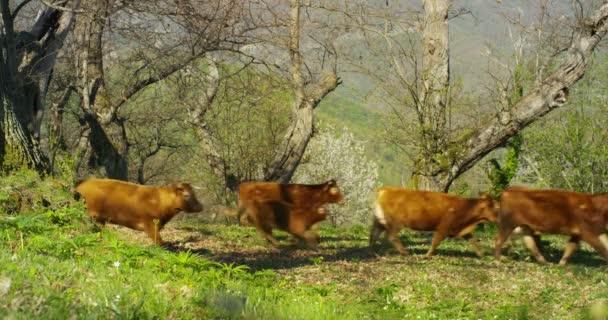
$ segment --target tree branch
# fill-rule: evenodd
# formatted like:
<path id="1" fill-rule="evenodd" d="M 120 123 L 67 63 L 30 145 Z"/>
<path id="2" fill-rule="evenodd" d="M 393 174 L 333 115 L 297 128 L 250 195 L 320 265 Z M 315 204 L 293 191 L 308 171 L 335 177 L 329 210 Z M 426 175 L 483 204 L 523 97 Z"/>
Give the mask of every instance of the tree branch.
<path id="1" fill-rule="evenodd" d="M 171 65 L 165 69 L 145 79 L 140 80 L 137 82 L 128 86 L 128 88 L 123 92 L 121 97 L 118 101 L 114 103 L 113 110 L 116 110 L 126 102 L 133 96 L 148 86 L 163 80 L 171 75 L 176 72 L 180 70 L 193 61 L 205 54 L 205 52 L 201 52 L 203 53 L 196 54 L 181 62 Z"/>
<path id="2" fill-rule="evenodd" d="M 326 75 L 326 76 L 320 83 L 315 85 L 313 89 L 306 95 L 312 105 L 313 108 L 316 108 L 322 99 L 328 94 L 336 89 L 343 81 L 337 76 L 335 72 L 333 72 Z"/>
<path id="3" fill-rule="evenodd" d="M 53 25 L 52 21 L 54 21 L 59 11 L 55 9 L 51 8 L 46 8 L 45 10 L 39 11 L 35 21 L 30 31 L 30 32 L 35 38 L 39 40 L 43 38 L 43 37 Z"/>
<path id="4" fill-rule="evenodd" d="M 19 4 L 15 9 L 12 14 L 11 18 L 14 19 L 15 19 L 21 9 L 27 5 L 27 4 L 31 2 L 31 0 L 25 0 Z"/>
<path id="5" fill-rule="evenodd" d="M 15 41 L 15 37 L 13 21 L 10 11 L 9 4 L 8 0 L 0 0 L 0 12 L 2 17 L 4 36 L 4 40 L 6 45 L 7 73 L 9 77 L 9 81 L 13 80 L 17 70 L 16 51 Z"/>
<path id="6" fill-rule="evenodd" d="M 64 6 L 67 1 L 59 1 L 56 3 L 51 3 L 45 0 L 39 0 L 48 7 L 52 9 L 61 11 L 65 12 L 80 13 L 86 13 L 86 11 L 84 10 L 78 10 L 74 8 L 69 8 Z"/>
<path id="7" fill-rule="evenodd" d="M 514 106 L 508 117 L 496 118 L 480 130 L 465 143 L 467 147 L 463 155 L 452 165 L 448 179 L 452 180 L 470 168 L 486 154 L 505 143 L 508 139 L 533 122 L 556 108 L 566 104 L 569 88 L 582 78 L 587 68 L 589 59 L 597 45 L 608 31 L 608 2 L 604 2 L 604 4 L 594 12 L 593 16 L 585 20 L 584 26 L 579 29 L 568 51 L 566 61 L 560 65 L 552 75 L 547 78 Z"/>

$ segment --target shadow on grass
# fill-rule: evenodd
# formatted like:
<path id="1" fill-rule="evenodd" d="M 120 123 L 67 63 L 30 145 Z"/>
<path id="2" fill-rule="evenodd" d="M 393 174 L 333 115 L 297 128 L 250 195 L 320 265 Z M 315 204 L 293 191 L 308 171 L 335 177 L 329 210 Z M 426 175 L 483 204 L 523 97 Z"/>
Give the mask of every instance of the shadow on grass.
<path id="1" fill-rule="evenodd" d="M 432 233 L 422 233 L 405 235 L 400 238 L 409 251 L 409 257 L 402 257 L 386 239 L 380 239 L 371 251 L 367 245 L 367 236 L 346 235 L 342 236 L 336 235 L 322 236 L 319 250 L 312 249 L 296 242 L 292 236 L 284 233 L 273 235 L 281 243 L 278 248 L 273 248 L 268 244 L 264 244 L 264 249 L 243 246 L 243 250 L 237 249 L 214 252 L 205 248 L 189 249 L 193 252 L 211 260 L 223 263 L 248 266 L 251 272 L 267 269 L 274 270 L 288 269 L 317 264 L 324 262 L 348 262 L 381 261 L 381 263 L 410 264 L 418 263 L 425 255 L 431 245 Z M 451 241 L 443 241 L 436 252 L 436 257 L 446 257 L 479 259 L 465 239 L 451 239 Z M 570 259 L 569 264 L 593 267 L 607 266 L 595 251 L 578 250 Z M 564 248 L 557 248 L 548 241 L 543 241 L 542 251 L 549 262 L 556 263 L 560 260 Z M 168 250 L 176 252 L 189 250 L 183 244 L 200 240 L 200 236 L 191 236 L 178 242 L 170 242 L 165 246 Z M 503 255 L 507 260 L 521 261 L 530 255 L 527 251 L 504 250 Z M 180 229 L 196 232 L 204 236 L 214 236 L 212 231 L 185 227 Z M 493 252 L 493 246 L 486 243 L 480 243 L 485 256 L 491 256 Z M 365 241 L 365 245 L 357 245 L 348 242 L 359 242 Z"/>
<path id="2" fill-rule="evenodd" d="M 199 228 L 194 227 L 180 226 L 178 229 L 183 231 L 194 232 L 204 236 L 212 236 L 216 234 L 210 230 Z"/>
<path id="3" fill-rule="evenodd" d="M 330 253 L 323 249 L 318 250 L 308 249 L 304 249 L 294 246 L 282 246 L 274 250 L 263 252 L 228 252 L 207 256 L 213 260 L 225 263 L 233 263 L 237 265 L 247 265 L 252 272 L 268 269 L 275 270 L 296 268 L 303 266 L 317 264 L 321 262 L 334 262 L 341 261 L 350 262 L 372 260 L 377 259 L 377 255 L 365 248 L 351 248 L 341 249 L 335 252 Z"/>
<path id="4" fill-rule="evenodd" d="M 468 258 L 478 258 L 478 256 L 470 249 L 466 247 L 461 249 L 446 248 L 441 245 L 436 249 L 435 256 L 459 257 Z M 408 250 L 409 255 L 424 257 L 430 248 L 431 246 L 430 239 L 429 241 L 418 239 L 414 241 L 405 241 L 404 244 Z M 374 247 L 378 255 L 388 256 L 392 255 L 396 255 L 400 254 L 394 248 L 392 244 L 384 240 L 381 244 L 376 244 Z"/>
<path id="5" fill-rule="evenodd" d="M 568 261 L 568 265 L 584 266 L 589 267 L 604 267 L 608 266 L 606 262 L 600 256 L 595 250 L 589 251 L 578 248 Z M 550 264 L 558 264 L 563 254 L 564 248 L 557 246 L 549 241 L 543 240 L 540 248 L 539 249 L 542 254 L 549 263 Z M 531 253 L 526 249 L 516 252 L 510 248 L 506 250 L 503 249 L 503 256 L 510 260 L 523 262 L 524 259 L 528 259 L 532 263 L 538 263 L 532 257 Z"/>
<path id="6" fill-rule="evenodd" d="M 427 248 L 410 248 L 410 255 L 406 257 L 401 256 L 390 243 L 385 242 L 375 245 L 372 251 L 367 245 L 362 246 L 332 249 L 331 246 L 338 242 L 349 240 L 353 237 L 342 238 L 338 237 L 326 237 L 322 238 L 321 248 L 317 250 L 300 245 L 287 243 L 291 238 L 287 236 L 277 236 L 276 238 L 282 242 L 278 248 L 271 248 L 258 251 L 234 251 L 214 253 L 206 249 L 196 249 L 191 251 L 212 260 L 223 263 L 248 266 L 250 271 L 254 272 L 267 269 L 274 270 L 288 269 L 317 264 L 323 262 L 357 262 L 381 260 L 382 264 L 396 264 L 409 265 L 419 263 L 420 259 L 424 258 Z M 456 249 L 443 249 L 439 248 L 436 253 L 442 256 L 478 258 L 473 252 L 464 251 Z M 186 250 L 179 246 L 174 246 L 169 250 L 176 251 Z"/>

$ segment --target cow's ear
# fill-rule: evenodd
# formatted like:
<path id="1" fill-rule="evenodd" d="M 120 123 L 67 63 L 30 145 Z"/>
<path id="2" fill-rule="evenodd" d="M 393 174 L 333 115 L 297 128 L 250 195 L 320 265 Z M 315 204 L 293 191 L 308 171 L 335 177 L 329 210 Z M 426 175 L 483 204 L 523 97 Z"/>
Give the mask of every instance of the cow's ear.
<path id="1" fill-rule="evenodd" d="M 479 198 L 482 199 L 490 199 L 490 197 L 489 193 L 484 191 L 485 192 L 480 192 L 479 194 Z"/>

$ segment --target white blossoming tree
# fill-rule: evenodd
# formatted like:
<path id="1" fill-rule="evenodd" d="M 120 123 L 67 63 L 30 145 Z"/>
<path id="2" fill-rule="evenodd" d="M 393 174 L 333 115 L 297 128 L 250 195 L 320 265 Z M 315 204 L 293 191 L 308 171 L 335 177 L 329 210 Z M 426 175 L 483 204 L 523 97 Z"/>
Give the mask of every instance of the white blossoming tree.
<path id="1" fill-rule="evenodd" d="M 308 183 L 312 184 L 321 183 L 330 179 L 336 179 L 341 190 L 345 197 L 345 202 L 343 206 L 333 205 L 330 209 L 329 220 L 334 226 L 350 224 L 366 224 L 369 219 L 372 195 L 378 179 L 377 164 L 366 158 L 363 142 L 356 140 L 352 133 L 345 128 L 339 133 L 329 127 L 320 130 L 312 139 L 307 149 L 302 162 L 295 173 L 292 183 Z"/>

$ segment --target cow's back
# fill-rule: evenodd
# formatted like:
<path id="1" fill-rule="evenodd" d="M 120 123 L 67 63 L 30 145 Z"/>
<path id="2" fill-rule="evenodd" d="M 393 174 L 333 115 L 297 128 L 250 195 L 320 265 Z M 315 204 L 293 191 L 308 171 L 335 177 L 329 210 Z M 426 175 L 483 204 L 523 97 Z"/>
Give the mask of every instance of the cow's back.
<path id="1" fill-rule="evenodd" d="M 559 190 L 537 190 L 519 188 L 515 189 L 508 189 L 501 194 L 500 203 L 500 219 L 508 221 L 516 225 L 524 225 L 536 231 L 551 233 L 578 234 L 581 224 L 593 218 L 593 203 L 588 195 L 581 193 Z"/>
<path id="2" fill-rule="evenodd" d="M 162 199 L 159 198 L 158 191 L 153 187 L 148 187 L 122 181 L 107 179 L 100 179 L 92 178 L 82 182 L 76 187 L 76 191 L 82 195 L 85 199 L 89 213 L 96 218 L 120 224 L 137 229 L 141 229 L 140 223 L 144 217 L 153 216 L 160 216 L 159 207 L 162 207 Z"/>
<path id="3" fill-rule="evenodd" d="M 239 201 L 243 202 L 256 201 L 281 201 L 285 203 L 292 204 L 300 206 L 305 205 L 315 198 L 315 188 L 319 189 L 314 185 L 284 184 L 269 182 L 244 182 L 239 187 Z"/>
<path id="4" fill-rule="evenodd" d="M 462 200 L 457 197 L 437 192 L 417 191 L 404 189 L 393 187 L 384 187 L 377 190 L 376 211 L 376 216 L 381 222 L 385 220 L 387 224 L 393 226 L 406 227 L 417 230 L 426 231 L 435 230 L 444 215 L 454 211 L 460 211 L 463 204 Z"/>

